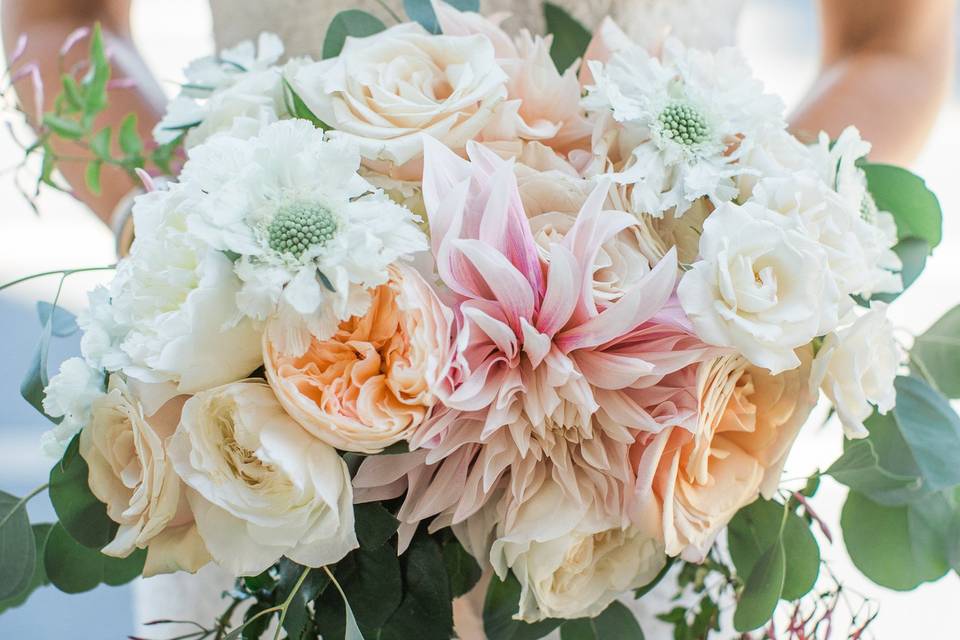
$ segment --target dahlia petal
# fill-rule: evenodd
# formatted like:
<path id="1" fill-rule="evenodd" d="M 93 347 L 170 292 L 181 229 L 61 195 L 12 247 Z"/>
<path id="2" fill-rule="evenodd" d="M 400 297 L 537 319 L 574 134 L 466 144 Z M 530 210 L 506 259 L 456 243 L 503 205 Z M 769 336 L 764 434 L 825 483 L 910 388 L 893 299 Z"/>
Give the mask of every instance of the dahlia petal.
<path id="1" fill-rule="evenodd" d="M 494 297 L 502 306 L 513 329 L 518 331 L 520 317 L 532 318 L 535 302 L 534 293 L 524 275 L 500 253 L 492 251 L 489 246 L 478 240 L 461 239 L 454 241 L 455 245 L 472 264 Z"/>
<path id="2" fill-rule="evenodd" d="M 579 273 L 576 259 L 567 247 L 557 244 L 551 247 L 550 262 L 550 267 L 547 278 L 547 284 L 537 319 L 536 326 L 541 333 L 552 337 L 568 322 L 577 304 L 577 292 Z"/>

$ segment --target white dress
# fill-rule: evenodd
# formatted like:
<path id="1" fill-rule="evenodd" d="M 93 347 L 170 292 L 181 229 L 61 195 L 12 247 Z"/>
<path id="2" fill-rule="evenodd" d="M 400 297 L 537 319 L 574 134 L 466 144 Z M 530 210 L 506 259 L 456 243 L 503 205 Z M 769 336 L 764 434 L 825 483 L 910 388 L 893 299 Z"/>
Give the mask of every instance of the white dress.
<path id="1" fill-rule="evenodd" d="M 583 24 L 592 29 L 608 14 L 636 42 L 647 45 L 656 42 L 668 33 L 693 46 L 710 50 L 733 43 L 742 0 L 551 0 L 566 9 Z M 320 56 L 327 25 L 336 13 L 346 8 L 358 8 L 377 15 L 389 24 L 389 17 L 376 0 L 210 0 L 216 46 L 218 50 L 255 37 L 262 31 L 274 32 L 284 41 L 287 56 L 306 55 Z M 135 586 L 134 619 L 139 623 L 158 619 L 191 620 L 209 624 L 225 609 L 226 601 L 219 598 L 222 592 L 231 588 L 233 580 L 224 572 L 211 564 L 195 575 L 175 574 L 140 580 Z M 483 13 L 509 12 L 512 17 L 503 25 L 511 32 L 524 27 L 537 34 L 543 32 L 542 0 L 480 0 Z M 669 628 L 652 620 L 653 614 L 666 611 L 676 604 L 667 601 L 672 592 L 667 584 L 660 599 L 656 590 L 635 607 L 643 620 L 647 639 L 669 638 Z M 385 0 L 399 15 L 403 14 L 401 0 Z M 145 637 L 157 637 L 157 627 L 139 629 Z"/>

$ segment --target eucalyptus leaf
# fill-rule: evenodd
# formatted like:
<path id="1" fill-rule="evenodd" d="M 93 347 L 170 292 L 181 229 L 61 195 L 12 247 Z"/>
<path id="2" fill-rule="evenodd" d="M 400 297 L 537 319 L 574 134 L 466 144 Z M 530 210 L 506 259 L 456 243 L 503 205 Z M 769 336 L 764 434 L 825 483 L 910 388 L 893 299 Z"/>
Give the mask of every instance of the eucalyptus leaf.
<path id="1" fill-rule="evenodd" d="M 960 398 L 960 306 L 956 306 L 946 313 L 926 331 L 916 338 L 910 353 L 910 357 L 915 369 L 920 369 L 921 375 L 928 375 L 932 377 L 938 389 L 949 398 Z"/>
<path id="2" fill-rule="evenodd" d="M 54 323 L 57 313 L 59 294 L 59 289 L 58 294 L 48 310 L 46 319 L 43 325 L 40 338 L 36 347 L 29 367 L 25 376 L 21 382 L 20 389 L 21 396 L 40 413 L 52 422 L 59 423 L 60 420 L 49 416 L 43 408 L 43 401 L 46 387 L 49 383 L 47 366 L 50 341 L 53 335 Z M 63 282 L 61 278 L 61 288 Z"/>
<path id="3" fill-rule="evenodd" d="M 20 606 L 27 601 L 29 597 L 36 589 L 49 583 L 43 564 L 43 553 L 47 537 L 52 526 L 50 523 L 32 524 L 32 530 L 35 541 L 35 557 L 33 573 L 26 586 L 13 596 L 0 600 L 0 614 L 7 610 Z"/>
<path id="4" fill-rule="evenodd" d="M 564 9 L 558 5 L 550 2 L 545 2 L 543 8 L 547 33 L 553 35 L 553 40 L 550 51 L 551 56 L 558 70 L 562 72 L 568 69 L 578 58 L 582 58 L 591 40 L 591 33 Z"/>
<path id="5" fill-rule="evenodd" d="M 778 538 L 773 545 L 761 555 L 753 566 L 739 599 L 734 616 L 734 627 L 739 631 L 746 632 L 762 626 L 772 617 L 784 587 L 786 572 L 786 556 L 782 540 Z"/>
<path id="6" fill-rule="evenodd" d="M 51 322 L 51 332 L 53 336 L 62 337 L 69 337 L 79 331 L 75 315 L 67 310 L 44 301 L 37 301 L 37 312 L 41 325 L 45 326 L 47 322 Z"/>
<path id="7" fill-rule="evenodd" d="M 89 548 L 100 549 L 112 540 L 118 528 L 117 524 L 108 517 L 106 506 L 95 497 L 89 489 L 88 480 L 89 468 L 79 452 L 79 433 L 70 443 L 62 459 L 51 469 L 49 483 L 49 497 L 60 520 L 60 525 L 79 543 Z"/>
<path id="8" fill-rule="evenodd" d="M 67 593 L 79 593 L 91 590 L 101 583 L 116 586 L 127 583 L 142 573 L 146 555 L 146 550 L 137 550 L 127 558 L 120 559 L 107 556 L 98 551 L 81 545 L 58 522 L 50 531 L 44 550 L 44 567 L 50 582 L 60 590 Z"/>
<path id="9" fill-rule="evenodd" d="M 891 165 L 866 163 L 861 166 L 867 178 L 869 190 L 879 210 L 891 212 L 896 222 L 899 238 L 916 237 L 925 240 L 931 250 L 940 244 L 942 237 L 942 212 L 938 199 L 926 186 L 923 180 L 906 169 Z"/>
<path id="10" fill-rule="evenodd" d="M 322 53 L 324 59 L 337 57 L 343 49 L 347 37 L 363 38 L 381 32 L 386 28 L 383 22 L 374 15 L 358 9 L 349 9 L 338 13 L 330 23 L 325 36 Z"/>
<path id="11" fill-rule="evenodd" d="M 960 485 L 960 419 L 945 397 L 917 378 L 900 376 L 896 380 L 897 403 L 893 411 L 899 430 L 910 449 L 927 486 L 934 491 Z"/>
<path id="12" fill-rule="evenodd" d="M 922 485 L 922 480 L 917 476 L 902 475 L 891 472 L 881 467 L 874 443 L 869 438 L 852 442 L 846 446 L 843 455 L 839 458 L 825 471 L 823 475 L 829 475 L 842 484 L 883 504 L 893 504 L 902 503 L 902 498 L 898 500 L 895 496 L 901 496 L 905 493 L 912 498 Z"/>
<path id="13" fill-rule="evenodd" d="M 856 491 L 850 491 L 841 513 L 841 525 L 845 546 L 855 566 L 867 577 L 878 585 L 895 590 L 912 590 L 924 582 L 938 579 L 943 575 L 938 566 L 937 557 L 939 550 L 921 548 L 913 543 L 911 538 L 909 506 L 887 506 L 876 503 Z"/>
<path id="14" fill-rule="evenodd" d="M 15 597 L 28 587 L 34 574 L 36 551 L 35 538 L 30 525 L 25 505 L 20 499 L 7 493 L 0 491 L 0 577 L 0 600 Z"/>
<path id="15" fill-rule="evenodd" d="M 907 237 L 902 239 L 894 246 L 893 250 L 901 260 L 902 268 L 900 273 L 903 286 L 903 291 L 896 293 L 877 293 L 869 297 L 871 301 L 891 302 L 896 299 L 918 279 L 925 267 L 927 258 L 930 252 L 930 247 L 925 239 L 914 237 Z"/>
<path id="16" fill-rule="evenodd" d="M 560 628 L 561 640 L 604 640 L 616 638 L 618 640 L 644 640 L 644 634 L 633 613 L 622 603 L 614 600 L 599 616 L 567 621 L 562 624 Z"/>

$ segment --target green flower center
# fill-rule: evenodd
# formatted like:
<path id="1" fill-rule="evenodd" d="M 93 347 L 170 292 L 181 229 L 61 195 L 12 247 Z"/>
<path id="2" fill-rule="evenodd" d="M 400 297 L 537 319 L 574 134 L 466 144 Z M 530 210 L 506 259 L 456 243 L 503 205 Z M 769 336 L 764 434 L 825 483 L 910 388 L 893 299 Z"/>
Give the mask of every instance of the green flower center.
<path id="1" fill-rule="evenodd" d="M 694 107 L 685 103 L 673 103 L 664 108 L 658 118 L 664 136 L 682 145 L 690 146 L 704 141 L 708 135 L 708 123 L 702 114 Z"/>
<path id="2" fill-rule="evenodd" d="M 324 245 L 334 237 L 338 229 L 337 219 L 333 213 L 318 204 L 310 203 L 293 203 L 281 207 L 267 229 L 269 247 L 275 251 L 288 254 L 298 258 L 311 248 Z"/>

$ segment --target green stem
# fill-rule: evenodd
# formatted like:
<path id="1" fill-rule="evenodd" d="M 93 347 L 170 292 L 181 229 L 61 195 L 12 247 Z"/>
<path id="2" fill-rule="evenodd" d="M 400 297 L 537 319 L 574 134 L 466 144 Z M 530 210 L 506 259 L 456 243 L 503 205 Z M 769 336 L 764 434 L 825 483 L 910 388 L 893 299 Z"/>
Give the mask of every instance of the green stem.
<path id="1" fill-rule="evenodd" d="M 276 631 L 274 636 L 274 640 L 279 640 L 284 621 L 289 607 L 311 570 L 308 566 L 304 570 L 295 584 L 288 597 L 281 606 L 281 611 Z"/>
<path id="2" fill-rule="evenodd" d="M 34 497 L 49 487 L 49 483 L 44 483 L 34 489 L 28 494 L 19 500 L 14 506 L 0 521 L 0 530 L 4 526 L 15 513 Z"/>
<path id="3" fill-rule="evenodd" d="M 34 279 L 51 275 L 60 275 L 66 277 L 75 273 L 88 272 L 107 270 L 113 270 L 118 265 L 114 264 L 105 266 L 56 270 L 38 273 L 22 277 L 6 283 L 0 286 L 0 291 L 18 284 Z"/>
<path id="4" fill-rule="evenodd" d="M 388 6 L 385 0 L 376 0 L 379 5 L 398 23 L 402 23 L 403 21 L 399 15 L 392 9 Z"/>

